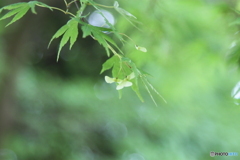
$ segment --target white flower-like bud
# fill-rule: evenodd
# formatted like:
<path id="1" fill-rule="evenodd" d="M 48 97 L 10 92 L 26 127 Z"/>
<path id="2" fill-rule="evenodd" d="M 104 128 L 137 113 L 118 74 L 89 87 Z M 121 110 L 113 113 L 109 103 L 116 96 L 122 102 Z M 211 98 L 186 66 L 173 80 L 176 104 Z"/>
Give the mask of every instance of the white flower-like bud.
<path id="1" fill-rule="evenodd" d="M 108 83 L 114 83 L 114 82 L 118 83 L 117 87 L 115 88 L 118 90 L 123 89 L 121 88 L 132 86 L 132 82 L 128 81 L 130 80 L 136 77 L 135 76 L 134 72 L 133 71 L 132 73 L 125 78 L 126 79 L 120 80 L 122 79 L 113 78 L 106 76 L 105 77 L 105 81 Z"/>
<path id="2" fill-rule="evenodd" d="M 142 46 L 135 45 L 135 48 L 140 51 L 145 52 L 147 52 L 147 49 L 144 47 L 140 47 Z"/>
<path id="3" fill-rule="evenodd" d="M 130 75 L 128 75 L 126 79 L 130 80 L 136 77 L 135 76 L 134 72 L 133 71 Z"/>
<path id="4" fill-rule="evenodd" d="M 128 81 L 130 80 L 136 77 L 135 76 L 134 72 L 133 71 L 130 75 L 129 75 L 123 80 L 119 82 L 118 83 L 117 88 L 115 89 L 119 90 L 125 87 L 127 87 L 132 86 L 132 82 Z"/>
<path id="5" fill-rule="evenodd" d="M 121 80 L 116 78 L 112 78 L 108 76 L 105 76 L 105 81 L 108 83 L 119 82 L 123 80 Z"/>
<path id="6" fill-rule="evenodd" d="M 125 79 L 123 80 L 117 85 L 116 89 L 119 90 L 125 87 L 127 87 L 132 86 L 132 82 L 130 82 Z"/>

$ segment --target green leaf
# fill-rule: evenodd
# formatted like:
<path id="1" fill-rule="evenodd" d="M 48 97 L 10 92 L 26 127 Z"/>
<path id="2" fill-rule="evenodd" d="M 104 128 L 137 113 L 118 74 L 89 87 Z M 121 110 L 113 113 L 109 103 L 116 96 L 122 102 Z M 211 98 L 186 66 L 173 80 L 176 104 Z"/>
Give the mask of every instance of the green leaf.
<path id="1" fill-rule="evenodd" d="M 87 2 L 94 6 L 95 7 L 97 7 L 96 3 L 92 0 L 80 0 L 86 3 Z"/>
<path id="2" fill-rule="evenodd" d="M 112 25 L 104 15 L 101 10 L 98 6 L 97 3 L 96 3 L 92 0 L 88 0 L 88 1 L 95 9 L 99 11 L 99 13 L 104 19 L 106 23 L 110 28 L 112 33 L 122 42 L 124 41 L 124 40 L 121 35 L 117 32 L 116 28 Z M 101 30 L 104 31 L 107 29 L 105 27 L 105 30 Z M 103 28 L 102 26 L 101 28 Z"/>
<path id="3" fill-rule="evenodd" d="M 100 31 L 96 30 L 92 30 L 92 33 L 95 39 L 102 45 L 103 45 L 107 53 L 107 56 L 110 56 L 110 54 L 107 41 L 105 40 L 103 36 L 102 36 Z"/>
<path id="4" fill-rule="evenodd" d="M 10 11 L 7 13 L 2 17 L 1 18 L 0 20 L 3 20 L 8 18 L 16 14 L 23 9 L 21 8 L 20 8 Z"/>
<path id="5" fill-rule="evenodd" d="M 97 41 L 105 47 L 107 47 L 108 44 L 104 38 L 99 31 L 93 30 L 92 29 L 92 33 L 94 37 L 94 39 L 95 37 Z"/>
<path id="6" fill-rule="evenodd" d="M 123 54 L 122 50 L 120 49 L 112 38 L 107 35 L 103 33 L 99 33 L 104 37 L 104 39 L 113 45 Z"/>
<path id="7" fill-rule="evenodd" d="M 60 37 L 61 35 L 65 33 L 68 28 L 67 24 L 65 25 L 64 25 L 54 34 L 49 43 L 48 46 L 49 47 L 53 39 Z"/>
<path id="8" fill-rule="evenodd" d="M 130 60 L 132 59 L 130 59 L 126 57 L 122 57 L 121 60 L 121 61 L 129 63 L 133 62 Z"/>
<path id="9" fill-rule="evenodd" d="M 2 10 L 11 10 L 21 7 L 25 6 L 27 3 L 25 2 L 19 2 L 21 3 L 17 3 L 5 6 L 1 8 L 0 9 L 0 14 Z"/>
<path id="10" fill-rule="evenodd" d="M 76 41 L 78 36 L 78 22 L 77 21 L 73 21 L 71 24 L 71 28 L 67 31 L 70 36 L 70 48 L 68 49 L 71 49 L 73 45 Z"/>
<path id="11" fill-rule="evenodd" d="M 32 13 L 37 14 L 35 8 L 35 6 L 37 2 L 35 1 L 31 1 L 27 4 L 30 6 Z"/>
<path id="12" fill-rule="evenodd" d="M 108 58 L 110 56 L 109 45 L 106 40 L 105 38 L 106 38 L 104 33 L 100 32 L 95 32 L 94 30 L 93 35 L 100 44 L 102 44 L 105 49 L 107 53 Z"/>
<path id="13" fill-rule="evenodd" d="M 106 53 L 107 51 L 107 56 L 109 57 L 110 56 L 110 52 L 108 47 L 105 47 Z"/>
<path id="14" fill-rule="evenodd" d="M 86 3 L 90 0 L 79 0 L 81 4 L 82 1 L 82 3 Z"/>
<path id="15" fill-rule="evenodd" d="M 60 43 L 57 56 L 57 62 L 59 59 L 60 53 L 62 48 L 64 47 L 62 46 L 66 46 L 65 45 L 69 39 L 70 37 L 67 31 L 66 31 L 63 36 L 60 42 Z"/>
<path id="16" fill-rule="evenodd" d="M 83 32 L 83 36 L 81 37 L 85 38 L 90 35 L 91 35 L 91 27 L 90 29 L 89 25 L 83 25 L 81 28 Z"/>
<path id="17" fill-rule="evenodd" d="M 122 65 L 120 61 L 116 62 L 115 62 L 112 69 L 112 76 L 115 77 L 122 78 L 120 74 L 121 72 L 120 73 L 122 66 Z"/>
<path id="18" fill-rule="evenodd" d="M 83 25 L 81 28 L 83 32 L 83 38 L 84 38 L 90 35 L 96 40 L 104 47 L 106 51 L 108 56 L 110 56 L 109 46 L 108 42 L 115 46 L 119 51 L 123 54 L 123 53 L 119 47 L 117 45 L 112 38 L 107 35 L 108 34 L 103 33 L 103 31 L 112 31 L 112 29 L 100 27 L 93 26 L 86 23 L 80 22 L 79 23 Z"/>
<path id="19" fill-rule="evenodd" d="M 63 35 L 62 39 L 61 39 L 58 51 L 57 60 L 58 61 L 60 54 L 61 50 L 66 44 L 70 39 L 70 49 L 71 49 L 73 45 L 76 41 L 78 36 L 78 21 L 75 20 L 77 19 L 72 19 L 68 21 L 68 23 L 61 27 L 53 36 L 50 41 L 48 47 L 51 44 L 52 40 L 61 36 L 62 35 Z"/>
<path id="20" fill-rule="evenodd" d="M 53 11 L 52 7 L 44 3 L 36 1 L 36 5 L 50 9 L 52 11 Z"/>
<path id="21" fill-rule="evenodd" d="M 132 62 L 132 60 L 126 57 L 122 57 L 121 60 L 123 62 L 127 63 L 128 66 L 129 64 L 129 66 L 134 73 L 136 77 L 140 76 L 141 74 L 141 73 L 137 67 L 136 66 L 134 62 Z"/>
<path id="22" fill-rule="evenodd" d="M 107 42 L 101 35 L 94 32 L 93 33 L 94 38 L 98 41 L 99 44 L 100 42 L 101 46 L 102 44 L 105 49 L 107 53 L 108 58 L 110 55 L 109 47 L 108 46 L 109 44 Z"/>
<path id="23" fill-rule="evenodd" d="M 104 71 L 108 70 L 112 68 L 114 64 L 119 62 L 119 58 L 118 57 L 114 55 L 115 56 L 113 56 L 106 61 L 102 66 L 102 69 L 100 73 L 101 75 Z"/>
<path id="24" fill-rule="evenodd" d="M 7 26 L 8 26 L 13 23 L 15 22 L 24 16 L 30 8 L 29 6 L 24 6 L 26 7 L 22 7 L 21 9 L 14 17 L 11 21 L 11 22 L 6 25 Z"/>
<path id="25" fill-rule="evenodd" d="M 87 26 L 88 28 L 85 27 L 84 30 L 85 28 L 85 32 L 83 31 L 85 36 L 87 35 L 91 35 L 104 47 L 106 51 L 108 56 L 110 56 L 109 46 L 107 45 L 109 45 L 106 40 L 105 38 L 106 38 L 105 34 L 97 27 L 87 24 Z"/>

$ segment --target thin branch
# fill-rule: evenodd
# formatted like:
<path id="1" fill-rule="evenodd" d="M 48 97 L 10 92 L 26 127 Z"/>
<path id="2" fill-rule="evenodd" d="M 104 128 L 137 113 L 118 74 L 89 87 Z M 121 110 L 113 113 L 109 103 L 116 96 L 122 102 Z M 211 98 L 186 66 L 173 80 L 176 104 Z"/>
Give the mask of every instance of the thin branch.
<path id="1" fill-rule="evenodd" d="M 109 6 L 98 4 L 95 5 L 106 8 L 114 8 L 114 6 Z"/>
<path id="2" fill-rule="evenodd" d="M 67 0 L 64 0 L 64 2 L 67 8 L 68 4 L 66 1 Z"/>
<path id="3" fill-rule="evenodd" d="M 77 17 L 75 15 L 70 12 L 65 11 L 59 8 L 53 7 L 49 7 L 52 9 L 60 11 L 64 13 L 64 14 L 68 14 L 74 17 Z M 37 6 L 41 7 L 46 8 L 45 6 L 37 4 Z"/>
<path id="4" fill-rule="evenodd" d="M 77 5 L 77 1 L 74 1 L 75 4 L 78 10 L 80 9 L 78 3 Z"/>

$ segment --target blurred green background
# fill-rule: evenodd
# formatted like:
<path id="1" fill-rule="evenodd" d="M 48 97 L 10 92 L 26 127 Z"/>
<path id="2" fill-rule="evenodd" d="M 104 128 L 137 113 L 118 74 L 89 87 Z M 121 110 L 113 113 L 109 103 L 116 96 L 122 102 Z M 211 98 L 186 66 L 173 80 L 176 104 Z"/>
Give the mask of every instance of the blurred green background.
<path id="1" fill-rule="evenodd" d="M 9 20 L 0 21 L 0 160 L 160 160 L 184 160 L 239 159 L 239 155 L 231 158 L 222 156 L 210 157 L 210 151 L 221 152 L 240 152 L 239 106 L 236 100 L 232 97 L 231 92 L 239 80 L 239 72 L 238 67 L 240 51 L 239 38 L 239 14 L 234 10 L 240 10 L 240 2 L 236 0 L 183 0 L 179 1 L 157 0 L 129 1 L 119 0 L 120 6 L 136 16 L 143 25 L 137 25 L 141 30 L 135 28 L 113 10 L 109 10 L 115 17 L 116 22 L 115 26 L 119 31 L 128 35 L 139 45 L 148 48 L 147 54 L 134 49 L 134 45 L 130 42 L 121 47 L 128 56 L 142 69 L 150 73 L 149 80 L 153 85 L 167 101 L 167 103 L 157 96 L 153 94 L 158 104 L 158 108 L 154 104 L 143 85 L 140 89 L 146 102 L 142 103 L 130 88 L 123 88 L 123 96 L 120 100 L 114 84 L 107 84 L 104 80 L 105 75 L 111 76 L 109 71 L 99 75 L 102 63 L 107 60 L 105 50 L 95 41 L 91 37 L 81 38 L 81 30 L 78 40 L 70 52 L 67 46 L 63 48 L 59 62 L 56 62 L 59 40 L 54 40 L 51 46 L 47 49 L 48 42 L 56 31 L 67 22 L 69 17 L 57 11 L 53 12 L 47 9 L 37 8 L 38 15 L 29 13 L 22 19 L 6 28 L 5 26 Z M 61 0 L 41 1 L 53 6 L 65 8 L 64 4 Z M 20 2 L 20 0 L 0 1 L 0 7 L 13 3 Z M 112 5 L 114 1 L 98 1 L 105 5 Z"/>

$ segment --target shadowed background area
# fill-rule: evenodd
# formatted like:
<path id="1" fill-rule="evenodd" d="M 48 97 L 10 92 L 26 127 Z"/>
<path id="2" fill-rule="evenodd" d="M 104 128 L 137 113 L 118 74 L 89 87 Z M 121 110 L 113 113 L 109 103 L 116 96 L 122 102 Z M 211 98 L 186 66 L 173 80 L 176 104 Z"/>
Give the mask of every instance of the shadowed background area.
<path id="1" fill-rule="evenodd" d="M 139 45 L 147 48 L 148 52 L 144 53 L 136 50 L 132 41 L 124 44 L 117 42 L 125 54 L 129 57 L 143 70 L 151 74 L 148 79 L 167 101 L 167 103 L 153 93 L 158 106 L 155 106 L 144 87 L 140 82 L 140 90 L 146 102 L 142 103 L 130 88 L 123 88 L 123 98 L 119 99 L 115 84 L 107 84 L 104 80 L 105 75 L 111 76 L 111 72 L 105 72 L 100 75 L 102 65 L 108 58 L 103 47 L 90 37 L 83 39 L 81 30 L 79 26 L 79 36 L 71 51 L 67 45 L 63 48 L 58 63 L 56 59 L 60 40 L 56 38 L 47 49 L 49 41 L 55 32 L 69 20 L 69 16 L 57 11 L 40 8 L 36 7 L 37 15 L 29 13 L 20 20 L 5 28 L 9 20 L 0 21 L 0 160 L 126 160 L 189 160 L 225 159 L 225 157 L 210 157 L 210 151 L 221 152 L 240 152 L 239 145 L 240 141 L 239 134 L 239 116 L 240 110 L 238 100 L 233 98 L 231 94 L 237 94 L 239 88 L 235 88 L 235 93 L 231 92 L 239 80 L 238 66 L 240 54 L 239 35 L 239 14 L 234 10 L 240 10 L 240 2 L 232 0 L 227 1 L 215 0 L 187 0 L 177 1 L 159 0 L 125 1 L 119 0 L 120 6 L 136 16 L 141 24 L 136 24 L 140 31 L 133 26 L 113 9 L 106 9 L 105 13 L 110 15 L 116 28 L 130 37 Z M 49 5 L 65 9 L 64 1 L 58 0 L 40 0 Z M 0 1 L 0 7 L 21 1 L 19 0 Z M 92 7 L 88 6 L 84 14 L 96 13 Z M 113 5 L 114 1 L 98 2 L 104 5 Z M 76 11 L 76 6 L 72 5 L 70 9 L 74 14 Z M 238 155 L 230 159 L 239 159 Z M 3 11 L 0 16 L 7 12 Z"/>

